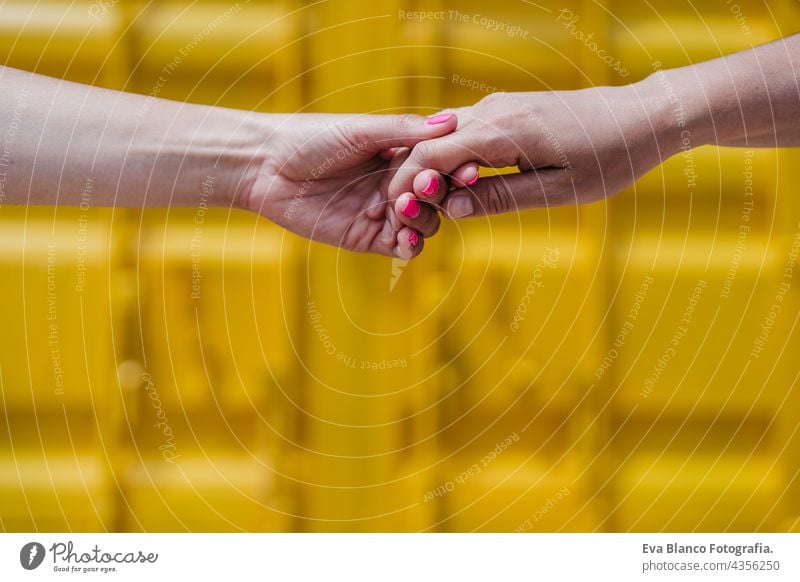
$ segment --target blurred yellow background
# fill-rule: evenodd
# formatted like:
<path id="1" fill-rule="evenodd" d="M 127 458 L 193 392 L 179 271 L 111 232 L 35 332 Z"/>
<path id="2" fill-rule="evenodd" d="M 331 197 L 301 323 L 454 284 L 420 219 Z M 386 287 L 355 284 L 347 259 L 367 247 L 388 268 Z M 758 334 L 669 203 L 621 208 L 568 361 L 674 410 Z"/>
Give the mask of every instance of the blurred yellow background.
<path id="1" fill-rule="evenodd" d="M 90 208 L 0 208 L 0 529 L 7 531 L 784 531 L 800 529 L 798 346 L 800 276 L 794 272 L 799 230 L 799 151 L 701 148 L 671 160 L 624 193 L 606 202 L 447 224 L 420 257 L 411 263 L 351 254 L 306 242 L 246 213 L 192 209 L 146 212 Z M 434 112 L 445 107 L 472 104 L 492 90 L 568 89 L 636 81 L 656 70 L 704 60 L 799 31 L 800 9 L 795 1 L 521 1 L 494 2 L 230 1 L 10 1 L 0 7 L 0 53 L 6 65 L 102 86 L 153 95 L 166 67 L 181 55 L 157 93 L 160 97 L 273 112 Z M 198 217 L 203 235 L 191 238 Z"/>

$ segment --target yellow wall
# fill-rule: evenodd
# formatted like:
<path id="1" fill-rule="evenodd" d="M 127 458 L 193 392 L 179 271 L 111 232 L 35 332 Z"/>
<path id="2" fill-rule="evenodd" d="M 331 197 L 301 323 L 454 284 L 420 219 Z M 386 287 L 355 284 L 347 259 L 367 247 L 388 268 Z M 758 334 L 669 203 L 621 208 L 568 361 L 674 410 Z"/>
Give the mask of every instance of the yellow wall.
<path id="1" fill-rule="evenodd" d="M 0 505 L 1 530 L 222 531 L 582 531 L 787 530 L 800 528 L 797 363 L 798 273 L 785 273 L 800 229 L 798 152 L 702 148 L 669 161 L 624 193 L 606 202 L 446 225 L 412 264 L 354 255 L 307 242 L 244 213 L 0 208 Z M 664 68 L 702 60 L 798 31 L 800 12 L 791 0 L 722 2 L 462 1 L 399 2 L 182 1 L 11 2 L 0 7 L 0 53 L 6 65 L 150 95 L 163 68 L 200 33 L 201 37 L 159 93 L 163 97 L 267 111 L 414 111 L 426 115 L 443 107 L 474 103 L 490 90 L 566 89 L 641 79 L 660 61 Z M 563 25 L 564 9 L 579 17 L 575 24 L 629 72 L 613 71 Z M 439 16 L 415 21 L 405 11 L 440 10 Z M 492 31 L 482 18 L 519 27 Z M 202 218 L 202 237 L 192 246 L 193 226 Z M 752 176 L 752 212 L 744 193 Z"/>

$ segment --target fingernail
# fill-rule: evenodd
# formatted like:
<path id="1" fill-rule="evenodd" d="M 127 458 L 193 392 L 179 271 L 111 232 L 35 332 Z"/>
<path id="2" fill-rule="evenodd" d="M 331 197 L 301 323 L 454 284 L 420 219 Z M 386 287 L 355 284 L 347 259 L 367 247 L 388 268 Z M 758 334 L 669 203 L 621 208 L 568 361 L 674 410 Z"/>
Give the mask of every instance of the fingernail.
<path id="1" fill-rule="evenodd" d="M 405 204 L 401 210 L 401 213 L 405 216 L 409 218 L 416 218 L 420 213 L 420 206 L 415 198 L 408 198 Z"/>
<path id="2" fill-rule="evenodd" d="M 425 187 L 421 191 L 422 194 L 430 197 L 431 196 L 435 195 L 439 188 L 439 184 L 437 179 L 433 177 L 430 177 L 428 182 Z"/>
<path id="3" fill-rule="evenodd" d="M 479 174 L 479 170 L 476 169 L 475 174 L 475 176 L 469 180 L 466 184 L 468 186 L 474 185 L 478 180 L 480 176 Z"/>
<path id="4" fill-rule="evenodd" d="M 455 219 L 470 216 L 474 211 L 472 200 L 467 196 L 457 196 L 449 200 L 447 206 L 447 212 L 450 217 Z"/>
<path id="5" fill-rule="evenodd" d="M 403 260 L 409 260 L 411 257 L 411 253 L 407 252 L 398 245 L 398 246 L 394 247 L 393 250 L 393 254 L 399 258 Z"/>
<path id="6" fill-rule="evenodd" d="M 390 222 L 387 220 L 384 225 L 381 235 L 383 240 L 388 241 L 392 238 L 394 231 Z"/>
<path id="7" fill-rule="evenodd" d="M 409 243 L 412 247 L 417 245 L 419 241 L 418 233 L 414 230 L 412 230 L 409 235 L 408 237 Z"/>
<path id="8" fill-rule="evenodd" d="M 438 114 L 431 117 L 427 118 L 427 125 L 434 125 L 441 124 L 445 123 L 454 117 L 455 113 L 441 113 L 443 114 Z"/>
<path id="9" fill-rule="evenodd" d="M 370 198 L 368 203 L 367 206 L 368 209 L 373 207 L 377 205 L 380 201 L 381 199 L 381 194 L 380 190 L 376 190 Z"/>

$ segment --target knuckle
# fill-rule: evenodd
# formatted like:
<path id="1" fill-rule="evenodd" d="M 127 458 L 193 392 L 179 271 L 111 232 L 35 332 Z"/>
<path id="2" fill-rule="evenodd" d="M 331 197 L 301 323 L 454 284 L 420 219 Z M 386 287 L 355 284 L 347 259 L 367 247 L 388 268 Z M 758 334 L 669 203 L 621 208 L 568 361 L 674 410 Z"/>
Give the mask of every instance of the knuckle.
<path id="1" fill-rule="evenodd" d="M 514 206 L 514 202 L 513 197 L 505 180 L 501 179 L 494 179 L 487 187 L 484 201 L 487 213 L 492 214 L 502 214 L 510 211 Z"/>
<path id="2" fill-rule="evenodd" d="M 342 144 L 355 143 L 360 143 L 366 139 L 367 133 L 360 125 L 349 123 L 346 124 L 340 123 L 332 124 L 329 130 L 337 142 Z"/>
<path id="3" fill-rule="evenodd" d="M 411 158 L 414 164 L 424 169 L 427 168 L 427 163 L 433 160 L 436 150 L 435 145 L 430 141 L 422 141 L 413 148 Z"/>
<path id="4" fill-rule="evenodd" d="M 503 102 L 508 100 L 508 92 L 499 91 L 490 94 L 481 99 L 479 103 L 486 104 L 494 104 Z"/>
<path id="5" fill-rule="evenodd" d="M 484 123 L 491 128 L 506 128 L 507 115 L 501 112 L 497 112 L 490 115 L 484 118 Z M 494 131 L 492 135 L 496 135 Z"/>
<path id="6" fill-rule="evenodd" d="M 400 131 L 404 133 L 413 128 L 421 126 L 421 118 L 417 115 L 408 113 L 410 114 L 405 114 L 395 115 L 393 119 L 395 130 Z"/>

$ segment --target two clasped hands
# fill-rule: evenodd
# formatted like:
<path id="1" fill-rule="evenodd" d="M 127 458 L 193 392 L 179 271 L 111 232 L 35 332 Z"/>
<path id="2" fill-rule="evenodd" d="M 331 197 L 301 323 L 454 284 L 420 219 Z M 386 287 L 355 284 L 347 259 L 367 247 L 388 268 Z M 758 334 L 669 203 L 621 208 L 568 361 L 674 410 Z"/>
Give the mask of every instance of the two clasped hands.
<path id="1" fill-rule="evenodd" d="M 653 95 L 642 95 L 643 86 L 609 87 L 563 92 L 489 94 L 475 105 L 441 113 L 425 118 L 413 115 L 387 116 L 298 116 L 276 131 L 278 154 L 269 155 L 248 196 L 245 206 L 300 234 L 351 250 L 373 252 L 408 259 L 421 252 L 424 239 L 437 233 L 442 215 L 451 219 L 502 213 L 522 209 L 592 201 L 619 191 L 669 155 L 678 151 L 680 140 L 666 134 L 671 122 L 662 110 L 669 104 L 658 97 L 658 86 L 649 81 Z M 517 167 L 520 173 L 501 176 L 479 177 L 479 167 Z M 652 124 L 663 118 L 664 130 L 656 130 Z"/>
<path id="2" fill-rule="evenodd" d="M 474 106 L 444 111 L 426 118 L 415 115 L 332 115 L 287 117 L 275 130 L 274 149 L 267 156 L 244 200 L 243 205 L 304 236 L 344 248 L 409 259 L 421 252 L 425 239 L 437 233 L 442 217 L 453 219 L 502 213 L 516 210 L 596 200 L 622 189 L 666 157 L 669 137 L 655 135 L 651 124 L 655 113 L 631 85 L 620 88 L 609 87 L 565 92 L 497 93 L 486 96 Z M 478 167 L 518 167 L 517 174 L 481 178 Z"/>
<path id="3" fill-rule="evenodd" d="M 0 212 L 4 204 L 84 205 L 86 183 L 92 183 L 91 205 L 127 207 L 197 207 L 201 190 L 206 204 L 254 211 L 302 236 L 347 249 L 409 259 L 421 252 L 424 240 L 437 232 L 442 215 L 453 219 L 600 200 L 622 190 L 671 155 L 705 144 L 748 147 L 800 146 L 800 34 L 773 43 L 687 67 L 665 70 L 655 61 L 652 73 L 639 82 L 619 87 L 596 87 L 582 90 L 490 94 L 472 106 L 443 111 L 429 117 L 402 115 L 263 114 L 175 102 L 66 82 L 0 66 L 0 182 Z M 478 167 L 517 168 L 518 173 L 480 177 Z"/>
<path id="4" fill-rule="evenodd" d="M 768 45 L 688 67 L 663 71 L 654 63 L 654 73 L 639 82 L 619 87 L 601 87 L 572 91 L 490 94 L 472 106 L 448 110 L 426 118 L 415 116 L 294 116 L 277 127 L 275 145 L 249 190 L 243 205 L 304 236 L 352 250 L 373 252 L 408 259 L 421 252 L 424 239 L 437 233 L 441 215 L 452 219 L 600 200 L 620 191 L 672 155 L 705 144 L 755 147 L 800 146 L 800 100 L 797 73 L 800 68 L 800 34 Z M 479 167 L 516 167 L 519 172 L 501 176 L 479 177 Z"/>

